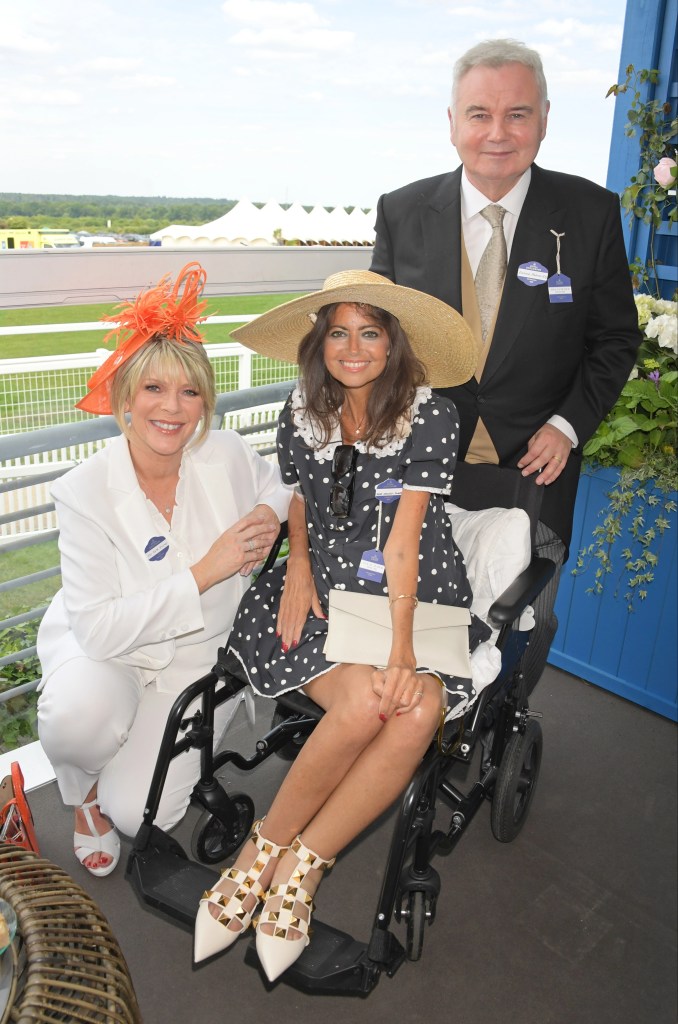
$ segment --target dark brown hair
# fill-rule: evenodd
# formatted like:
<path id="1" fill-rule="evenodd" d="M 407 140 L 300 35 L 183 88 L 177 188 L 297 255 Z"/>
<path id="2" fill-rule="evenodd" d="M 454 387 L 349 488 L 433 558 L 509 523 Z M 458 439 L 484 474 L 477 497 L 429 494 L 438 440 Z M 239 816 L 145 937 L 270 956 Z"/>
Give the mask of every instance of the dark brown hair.
<path id="1" fill-rule="evenodd" d="M 344 387 L 329 374 L 324 359 L 324 342 L 333 316 L 338 306 L 344 304 L 353 306 L 385 329 L 390 341 L 390 353 L 385 369 L 376 380 L 368 401 L 366 425 L 362 439 L 370 447 L 381 447 L 395 436 L 397 420 L 412 406 L 416 391 L 426 380 L 426 369 L 414 352 L 397 318 L 386 310 L 363 303 L 331 303 L 320 308 L 314 325 L 301 341 L 298 352 L 298 361 L 306 411 L 312 420 L 320 429 L 319 448 L 328 443 L 339 416 L 339 411 L 344 402 Z"/>

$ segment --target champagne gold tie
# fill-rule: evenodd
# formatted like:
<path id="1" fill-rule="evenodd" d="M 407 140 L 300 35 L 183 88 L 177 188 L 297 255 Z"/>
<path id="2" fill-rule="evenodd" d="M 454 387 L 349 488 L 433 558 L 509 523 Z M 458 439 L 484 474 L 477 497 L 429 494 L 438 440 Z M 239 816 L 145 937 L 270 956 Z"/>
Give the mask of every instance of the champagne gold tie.
<path id="1" fill-rule="evenodd" d="M 475 283 L 481 320 L 482 339 L 485 341 L 494 317 L 503 285 L 507 264 L 507 255 L 506 242 L 503 229 L 503 220 L 506 210 L 499 205 L 489 205 L 479 212 L 492 226 L 492 235 L 482 255 L 475 277 Z"/>

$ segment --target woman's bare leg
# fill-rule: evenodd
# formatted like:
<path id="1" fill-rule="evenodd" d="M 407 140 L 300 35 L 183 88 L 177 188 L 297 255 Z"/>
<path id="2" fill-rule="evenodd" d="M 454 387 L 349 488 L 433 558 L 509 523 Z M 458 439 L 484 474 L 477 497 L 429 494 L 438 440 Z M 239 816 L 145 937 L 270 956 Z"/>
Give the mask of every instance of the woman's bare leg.
<path id="1" fill-rule="evenodd" d="M 307 692 L 327 710 L 307 740 L 293 763 L 266 817 L 262 832 L 266 839 L 280 846 L 288 846 L 323 804 L 365 748 L 384 727 L 378 716 L 378 701 L 371 689 L 371 668 L 366 666 L 346 666 L 340 665 L 309 685 Z M 233 868 L 248 871 L 258 855 L 253 842 L 247 841 L 234 863 Z M 262 872 L 259 879 L 264 889 L 268 888 L 277 862 L 271 861 Z M 236 884 L 223 877 L 214 890 L 230 895 Z M 248 913 L 254 907 L 254 897 L 244 905 Z M 209 909 L 216 918 L 218 912 L 212 904 Z"/>
<path id="2" fill-rule="evenodd" d="M 434 735 L 441 713 L 441 686 L 433 677 L 420 675 L 418 679 L 424 695 L 417 708 L 400 716 L 392 715 L 384 725 L 378 720 L 376 697 L 373 712 L 380 726 L 339 778 L 337 769 L 323 770 L 321 758 L 330 757 L 335 736 L 321 737 L 299 772 L 290 773 L 281 787 L 267 816 L 267 827 L 271 818 L 275 841 L 281 843 L 280 834 L 284 828 L 286 846 L 294 838 L 291 822 L 298 823 L 307 815 L 307 823 L 300 828 L 304 844 L 326 860 L 330 860 L 390 806 L 410 781 Z M 295 869 L 298 860 L 291 849 L 276 863 L 271 885 L 286 883 Z M 310 871 L 304 881 L 304 888 L 312 897 L 322 876 L 319 871 Z M 297 933 L 292 929 L 290 938 L 297 938 Z"/>

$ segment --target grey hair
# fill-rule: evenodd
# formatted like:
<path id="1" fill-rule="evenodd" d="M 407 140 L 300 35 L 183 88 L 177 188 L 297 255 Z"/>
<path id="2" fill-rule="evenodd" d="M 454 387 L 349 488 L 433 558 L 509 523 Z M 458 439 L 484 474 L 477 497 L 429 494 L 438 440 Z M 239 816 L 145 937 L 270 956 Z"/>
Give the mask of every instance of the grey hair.
<path id="1" fill-rule="evenodd" d="M 541 58 L 538 52 L 529 48 L 521 41 L 510 39 L 493 39 L 483 41 L 467 51 L 454 64 L 451 100 L 451 111 L 454 118 L 456 100 L 459 84 L 465 75 L 475 67 L 499 68 L 512 63 L 521 64 L 531 70 L 534 75 L 541 100 L 542 116 L 547 114 L 548 92 Z"/>

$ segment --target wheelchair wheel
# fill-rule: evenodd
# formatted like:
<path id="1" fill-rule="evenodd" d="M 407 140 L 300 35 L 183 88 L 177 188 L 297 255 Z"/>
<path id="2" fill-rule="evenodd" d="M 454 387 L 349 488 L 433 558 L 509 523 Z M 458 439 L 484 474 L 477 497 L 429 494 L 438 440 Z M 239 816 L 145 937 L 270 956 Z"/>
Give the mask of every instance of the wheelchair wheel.
<path id="1" fill-rule="evenodd" d="M 289 741 L 276 751 L 277 756 L 286 761 L 293 761 L 296 757 L 304 744 L 307 737 L 307 733 L 298 733 L 293 735 Z M 282 723 L 295 716 L 296 712 L 286 710 L 278 706 L 274 713 L 271 724 L 271 728 L 274 728 Z"/>
<path id="2" fill-rule="evenodd" d="M 407 894 L 407 911 L 406 956 L 409 961 L 418 961 L 421 957 L 424 940 L 424 929 L 428 919 L 426 894 L 418 889 Z"/>
<path id="3" fill-rule="evenodd" d="M 194 829 L 191 842 L 192 855 L 202 863 L 213 864 L 222 861 L 232 853 L 236 851 L 248 836 L 254 819 L 254 803 L 247 794 L 236 794 L 230 798 L 233 805 L 235 817 L 230 826 L 226 826 L 214 815 L 209 811 L 204 811 L 199 818 Z"/>
<path id="4" fill-rule="evenodd" d="M 501 842 L 511 842 L 519 833 L 525 821 L 536 786 L 541 761 L 543 741 L 542 731 L 538 722 L 533 719 L 529 719 L 524 733 L 515 733 L 508 742 L 501 761 L 492 799 L 491 818 L 491 826 L 494 837 Z"/>

